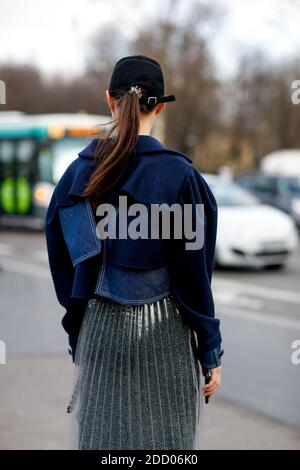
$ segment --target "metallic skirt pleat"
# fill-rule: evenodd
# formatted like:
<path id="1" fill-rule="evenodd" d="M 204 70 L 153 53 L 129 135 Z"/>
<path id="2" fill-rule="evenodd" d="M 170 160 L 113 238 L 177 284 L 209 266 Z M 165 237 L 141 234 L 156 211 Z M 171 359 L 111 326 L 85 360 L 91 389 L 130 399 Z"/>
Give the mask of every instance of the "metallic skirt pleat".
<path id="1" fill-rule="evenodd" d="M 172 295 L 165 299 L 142 305 L 123 305 L 105 298 L 91 299 L 88 304 L 81 328 L 75 356 L 73 392 L 69 405 L 71 433 L 71 449 L 137 450 L 201 449 L 201 437 L 200 420 L 203 398 L 201 391 L 202 381 L 200 374 L 200 365 L 195 355 L 194 344 L 191 340 L 192 331 L 183 318 Z"/>

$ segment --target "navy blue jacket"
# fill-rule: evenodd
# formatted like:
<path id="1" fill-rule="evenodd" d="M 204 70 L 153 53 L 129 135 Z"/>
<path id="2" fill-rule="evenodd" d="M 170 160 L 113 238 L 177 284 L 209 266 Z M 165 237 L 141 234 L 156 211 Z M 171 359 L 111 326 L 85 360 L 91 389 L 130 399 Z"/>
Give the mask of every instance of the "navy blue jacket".
<path id="1" fill-rule="evenodd" d="M 175 297 L 184 316 L 196 334 L 197 352 L 201 364 L 209 369 L 220 364 L 223 351 L 221 347 L 220 321 L 215 315 L 211 284 L 217 226 L 217 207 L 215 199 L 207 183 L 186 155 L 168 148 L 151 135 L 140 135 L 128 168 L 116 188 L 107 197 L 106 201 L 117 207 L 119 195 L 126 195 L 132 203 L 153 204 L 191 204 L 193 209 L 198 204 L 204 204 L 204 243 L 200 250 L 185 250 L 185 239 L 119 239 L 100 239 L 96 233 L 97 219 L 88 200 L 81 195 L 94 167 L 94 152 L 99 139 L 94 139 L 69 166 L 56 186 L 47 211 L 45 229 L 49 263 L 58 300 L 65 309 L 62 324 L 69 336 L 70 354 L 74 357 L 78 335 L 88 299 L 101 295 L 121 303 L 142 304 L 161 299 L 172 293 Z"/>

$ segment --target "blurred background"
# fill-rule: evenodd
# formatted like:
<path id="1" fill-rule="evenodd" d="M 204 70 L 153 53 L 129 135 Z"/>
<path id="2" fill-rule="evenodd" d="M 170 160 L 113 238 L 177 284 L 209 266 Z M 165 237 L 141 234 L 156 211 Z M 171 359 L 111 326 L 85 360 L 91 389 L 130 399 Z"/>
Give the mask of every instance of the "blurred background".
<path id="1" fill-rule="evenodd" d="M 0 449 L 63 449 L 68 447 L 68 417 L 66 410 L 72 387 L 72 362 L 67 350 L 67 337 L 60 323 L 64 312 L 57 302 L 48 268 L 43 228 L 45 212 L 54 187 L 64 170 L 96 132 L 100 134 L 109 128 L 110 116 L 105 94 L 115 62 L 124 55 L 145 54 L 159 61 L 164 71 L 166 94 L 175 93 L 176 101 L 168 106 L 154 126 L 153 135 L 167 145 L 190 156 L 211 187 L 219 203 L 219 222 L 213 286 L 217 314 L 222 321 L 224 356 L 222 388 L 205 408 L 204 444 L 207 449 L 300 449 L 300 261 L 299 238 L 300 216 L 300 106 L 300 35 L 300 0 L 218 0 L 154 0 L 150 1 L 120 0 L 1 0 L 0 59 L 0 252 Z"/>

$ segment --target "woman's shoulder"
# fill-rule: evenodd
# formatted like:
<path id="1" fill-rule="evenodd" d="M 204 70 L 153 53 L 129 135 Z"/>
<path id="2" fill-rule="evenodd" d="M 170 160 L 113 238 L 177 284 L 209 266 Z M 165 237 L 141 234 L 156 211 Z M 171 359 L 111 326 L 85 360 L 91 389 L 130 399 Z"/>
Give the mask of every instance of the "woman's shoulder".
<path id="1" fill-rule="evenodd" d="M 183 202 L 200 203 L 209 204 L 213 210 L 217 210 L 217 203 L 214 195 L 208 183 L 202 173 L 198 168 L 191 164 L 190 166 L 180 192 L 180 200 Z"/>
<path id="2" fill-rule="evenodd" d="M 165 203 L 170 204 L 175 202 L 183 182 L 189 169 L 190 163 L 179 155 L 171 155 L 163 152 L 150 155 L 137 156 L 132 161 L 119 187 L 120 191 L 130 194 L 132 198 L 141 203 L 150 204 L 150 203 L 159 204 Z"/>

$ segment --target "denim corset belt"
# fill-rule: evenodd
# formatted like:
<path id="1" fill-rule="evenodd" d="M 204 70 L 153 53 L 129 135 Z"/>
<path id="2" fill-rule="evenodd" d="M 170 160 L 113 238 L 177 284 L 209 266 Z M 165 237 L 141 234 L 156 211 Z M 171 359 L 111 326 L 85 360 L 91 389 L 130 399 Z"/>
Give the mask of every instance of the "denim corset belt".
<path id="1" fill-rule="evenodd" d="M 166 265 L 162 262 L 163 258 L 161 257 L 162 245 L 160 241 L 143 240 L 139 239 L 135 240 L 128 238 L 124 240 L 107 238 L 101 241 L 102 245 L 102 258 L 95 290 L 95 294 L 101 295 L 122 303 L 139 304 L 148 303 L 159 300 L 170 294 L 170 288 L 169 273 Z M 116 206 L 117 218 L 118 216 L 118 209 Z"/>
<path id="2" fill-rule="evenodd" d="M 166 267 L 160 267 L 146 270 L 119 266 L 111 263 L 108 255 L 110 240 L 103 240 L 103 255 L 95 290 L 95 294 L 101 295 L 109 298 L 121 303 L 140 304 L 152 302 L 166 297 L 170 291 L 168 271 Z"/>

